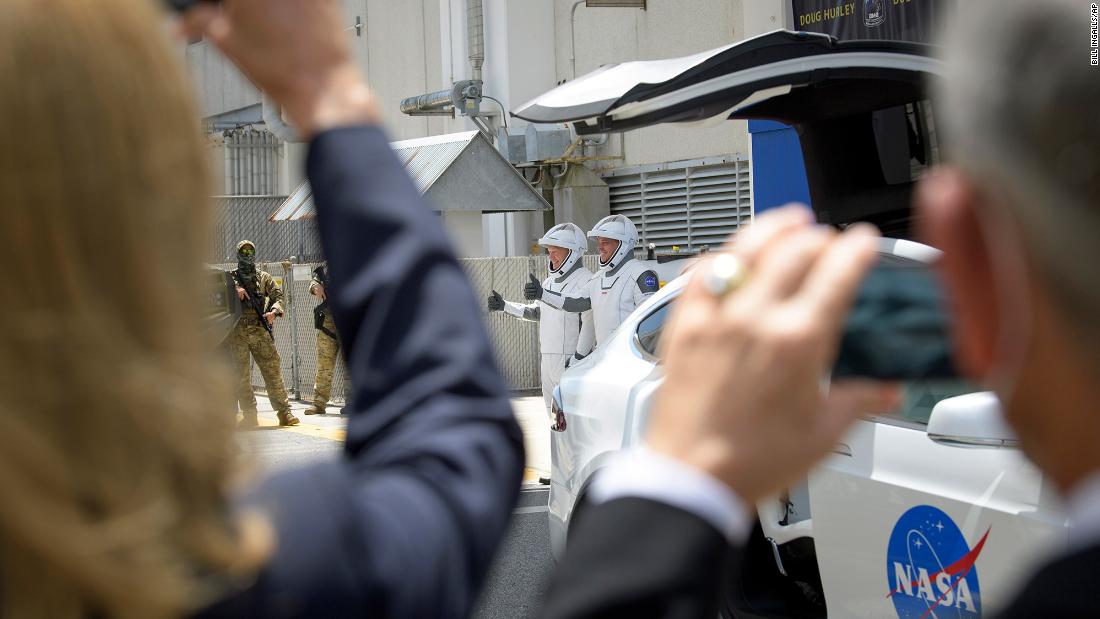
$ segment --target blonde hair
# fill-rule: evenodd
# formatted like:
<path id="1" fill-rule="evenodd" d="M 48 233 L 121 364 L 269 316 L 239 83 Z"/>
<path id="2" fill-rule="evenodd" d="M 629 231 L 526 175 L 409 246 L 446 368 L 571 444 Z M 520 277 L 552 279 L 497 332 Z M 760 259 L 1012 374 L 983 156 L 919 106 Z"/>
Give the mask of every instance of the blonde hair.
<path id="1" fill-rule="evenodd" d="M 225 368 L 202 333 L 198 305 L 204 294 L 200 270 L 211 224 L 210 182 L 197 114 L 178 54 L 172 50 L 153 0 L 4 0 L 0 13 L 0 149 L 0 254 L 5 290 L 0 315 L 0 497 L 0 615 L 22 617 L 171 617 L 186 614 L 218 595 L 230 576 L 249 573 L 263 555 L 262 544 L 245 543 L 228 506 L 228 484 L 234 463 L 232 436 L 234 409 Z"/>

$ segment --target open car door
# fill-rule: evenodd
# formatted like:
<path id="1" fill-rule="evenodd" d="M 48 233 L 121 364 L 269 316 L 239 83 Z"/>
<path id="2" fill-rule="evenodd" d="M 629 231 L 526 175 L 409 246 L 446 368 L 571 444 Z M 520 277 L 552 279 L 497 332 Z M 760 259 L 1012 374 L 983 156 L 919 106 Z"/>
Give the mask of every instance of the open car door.
<path id="1" fill-rule="evenodd" d="M 934 48 L 924 44 L 884 41 L 839 41 L 824 34 L 775 31 L 737 44 L 678 59 L 629 62 L 606 66 L 552 90 L 513 111 L 514 116 L 536 123 L 572 123 L 579 134 L 629 130 L 667 123 L 694 125 L 736 118 L 774 120 L 794 126 L 799 134 L 813 206 L 820 222 L 837 224 L 864 221 L 876 223 L 887 237 L 911 238 L 909 201 L 913 181 L 938 157 L 938 147 L 933 114 L 925 96 L 927 79 L 942 72 L 943 64 L 931 56 Z"/>

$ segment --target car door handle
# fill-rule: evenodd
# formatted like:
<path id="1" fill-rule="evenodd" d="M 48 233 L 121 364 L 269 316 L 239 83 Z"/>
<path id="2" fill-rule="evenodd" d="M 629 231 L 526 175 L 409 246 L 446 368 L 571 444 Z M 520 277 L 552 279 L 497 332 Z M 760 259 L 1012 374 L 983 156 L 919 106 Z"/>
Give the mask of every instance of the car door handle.
<path id="1" fill-rule="evenodd" d="M 852 457 L 852 452 L 850 446 L 844 443 L 837 443 L 832 450 L 832 452 L 841 455 L 845 456 Z"/>

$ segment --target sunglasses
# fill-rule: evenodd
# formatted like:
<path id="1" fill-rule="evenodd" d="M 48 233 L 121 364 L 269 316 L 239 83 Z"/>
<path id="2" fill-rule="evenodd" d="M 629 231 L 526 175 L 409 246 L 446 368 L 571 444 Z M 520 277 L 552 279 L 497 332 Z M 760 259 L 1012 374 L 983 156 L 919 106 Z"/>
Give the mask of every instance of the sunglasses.
<path id="1" fill-rule="evenodd" d="M 255 254 L 255 249 L 247 246 L 240 249 L 238 253 L 244 256 L 251 256 Z"/>

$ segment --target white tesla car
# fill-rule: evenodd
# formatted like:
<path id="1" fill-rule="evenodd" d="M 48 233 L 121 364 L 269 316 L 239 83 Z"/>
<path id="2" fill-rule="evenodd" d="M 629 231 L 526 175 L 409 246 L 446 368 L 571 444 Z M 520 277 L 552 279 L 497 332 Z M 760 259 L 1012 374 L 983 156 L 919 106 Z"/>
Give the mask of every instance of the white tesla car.
<path id="1" fill-rule="evenodd" d="M 915 381 L 906 385 L 906 400 L 901 409 L 861 419 L 805 481 L 782 496 L 758 504 L 759 521 L 748 545 L 746 568 L 725 588 L 724 613 L 732 617 L 975 617 L 998 609 L 1035 564 L 1067 543 L 1065 516 L 1052 484 L 1022 455 L 1002 420 L 997 399 L 956 382 Z M 557 88 L 516 110 L 515 115 L 533 122 L 571 122 L 579 134 L 629 130 L 663 123 L 694 125 L 733 118 L 775 120 L 794 126 L 799 135 L 813 210 L 820 222 L 836 224 L 870 220 L 895 241 L 885 241 L 879 252 L 888 260 L 926 264 L 937 252 L 912 241 L 910 195 L 916 180 L 938 159 L 941 139 L 924 81 L 943 70 L 927 45 L 880 41 L 839 42 L 825 35 L 779 31 L 683 59 L 612 64 Z M 556 393 L 549 510 L 552 551 L 559 557 L 590 481 L 616 453 L 639 442 L 662 372 L 657 345 L 664 323 L 684 284 L 683 277 L 671 282 L 631 315 L 595 353 L 566 372 Z"/>
<path id="2" fill-rule="evenodd" d="M 858 421 L 829 458 L 814 469 L 806 481 L 782 496 L 758 504 L 759 523 L 750 541 L 746 568 L 725 592 L 725 611 L 731 617 L 945 617 L 976 617 L 1001 605 L 1037 562 L 1066 543 L 1065 517 L 1052 486 L 1015 447 L 995 397 L 954 381 L 916 381 L 906 385 L 903 407 Z M 618 452 L 641 441 L 655 391 L 663 381 L 658 346 L 665 321 L 690 274 L 672 281 L 630 316 L 604 345 L 566 373 L 555 395 L 549 516 L 552 549 L 556 557 L 564 550 L 570 523 L 592 478 Z M 880 255 L 894 262 L 927 262 L 937 251 L 910 241 L 883 239 Z"/>

